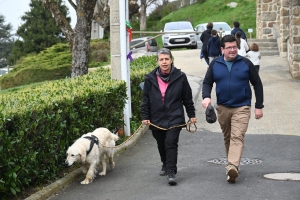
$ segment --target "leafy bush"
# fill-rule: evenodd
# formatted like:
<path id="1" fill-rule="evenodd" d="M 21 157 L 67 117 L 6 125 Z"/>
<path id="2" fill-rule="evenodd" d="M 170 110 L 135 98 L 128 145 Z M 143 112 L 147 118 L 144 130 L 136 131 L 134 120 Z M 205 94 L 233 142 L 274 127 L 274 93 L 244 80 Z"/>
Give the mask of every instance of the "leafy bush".
<path id="1" fill-rule="evenodd" d="M 84 133 L 89 132 L 100 126 L 107 127 L 110 131 L 124 126 L 123 114 L 126 98 L 126 84 L 122 81 L 111 80 L 109 68 L 101 68 L 98 70 L 85 76 L 74 78 L 69 78 L 62 80 L 46 82 L 42 84 L 34 85 L 0 96 L 0 108 L 2 111 L 0 114 L 0 154 L 4 156 L 0 156 L 0 169 L 1 173 L 0 182 L 0 195 L 4 198 L 12 194 L 17 194 L 30 185 L 39 185 L 43 183 L 53 181 L 62 168 L 62 164 L 65 157 L 65 151 L 74 141 Z M 132 107 L 131 132 L 133 133 L 141 122 L 140 107 L 142 95 L 142 91 L 139 85 L 143 80 L 145 74 L 153 70 L 156 64 L 155 56 L 136 58 L 131 64 L 131 83 Z"/>
<path id="2" fill-rule="evenodd" d="M 108 62 L 108 57 L 106 56 L 110 53 L 109 52 L 108 50 L 95 50 L 91 52 L 90 55 L 90 59 L 94 60 L 96 62 Z"/>

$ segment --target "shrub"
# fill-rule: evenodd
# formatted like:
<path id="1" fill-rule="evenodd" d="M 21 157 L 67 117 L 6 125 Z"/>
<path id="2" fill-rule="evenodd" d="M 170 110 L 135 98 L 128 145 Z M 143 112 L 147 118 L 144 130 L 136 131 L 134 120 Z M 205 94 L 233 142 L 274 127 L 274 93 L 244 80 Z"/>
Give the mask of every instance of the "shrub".
<path id="1" fill-rule="evenodd" d="M 109 53 L 109 51 L 105 49 L 103 50 L 97 50 L 99 49 L 92 51 L 90 54 L 90 59 L 94 61 L 95 62 L 108 62 L 108 56 L 107 56 Z"/>

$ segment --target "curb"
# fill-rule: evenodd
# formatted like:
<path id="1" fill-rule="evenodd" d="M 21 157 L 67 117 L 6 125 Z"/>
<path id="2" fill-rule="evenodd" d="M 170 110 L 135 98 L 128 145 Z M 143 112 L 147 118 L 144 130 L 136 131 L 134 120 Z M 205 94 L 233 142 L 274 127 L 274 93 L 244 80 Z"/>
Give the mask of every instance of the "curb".
<path id="1" fill-rule="evenodd" d="M 44 200 L 53 195 L 57 192 L 61 190 L 80 178 L 82 174 L 81 168 L 78 168 L 64 177 L 45 187 L 41 190 L 31 195 L 24 200 Z M 136 144 L 141 138 L 148 129 L 150 127 L 147 125 L 142 125 L 142 127 L 137 130 L 136 134 L 133 135 L 132 138 L 121 146 L 116 148 L 115 150 L 115 154 L 119 155 Z"/>

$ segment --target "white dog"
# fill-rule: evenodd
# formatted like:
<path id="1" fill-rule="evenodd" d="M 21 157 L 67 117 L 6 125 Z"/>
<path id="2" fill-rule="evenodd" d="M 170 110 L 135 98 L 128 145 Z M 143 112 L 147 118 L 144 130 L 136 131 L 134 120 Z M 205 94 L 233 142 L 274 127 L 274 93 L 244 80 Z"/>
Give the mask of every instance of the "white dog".
<path id="1" fill-rule="evenodd" d="M 98 164 L 102 163 L 102 172 L 99 173 L 100 176 L 106 175 L 106 160 L 105 156 L 108 158 L 110 167 L 112 169 L 114 168 L 115 164 L 113 160 L 114 148 L 108 148 L 110 147 L 114 147 L 116 142 L 119 138 L 118 136 L 112 133 L 106 128 L 98 128 L 91 133 L 88 133 L 83 135 L 78 139 L 68 148 L 67 153 L 66 165 L 70 166 L 74 164 L 75 162 L 79 162 L 83 164 L 83 173 L 86 173 L 86 178 L 80 184 L 88 184 L 93 181 L 94 176 L 97 172 L 96 167 L 97 169 Z"/>

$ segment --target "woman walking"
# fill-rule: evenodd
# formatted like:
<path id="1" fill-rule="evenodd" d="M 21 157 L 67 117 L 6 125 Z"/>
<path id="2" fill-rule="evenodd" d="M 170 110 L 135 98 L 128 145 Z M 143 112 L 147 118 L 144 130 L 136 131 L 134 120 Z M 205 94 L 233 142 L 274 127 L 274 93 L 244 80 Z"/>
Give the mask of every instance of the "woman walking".
<path id="1" fill-rule="evenodd" d="M 162 168 L 159 174 L 162 175 L 167 175 L 169 185 L 176 185 L 175 174 L 177 174 L 177 167 L 178 147 L 179 135 L 182 129 L 181 125 L 186 123 L 185 118 L 184 107 L 191 123 L 196 123 L 194 103 L 192 96 L 192 91 L 185 73 L 178 69 L 174 66 L 171 51 L 165 48 L 163 48 L 157 52 L 157 62 L 159 66 L 157 67 L 151 72 L 145 76 L 141 108 L 142 118 L 142 124 L 150 125 L 149 129 L 152 130 L 153 137 L 156 139 L 159 153 L 162 164 Z"/>

